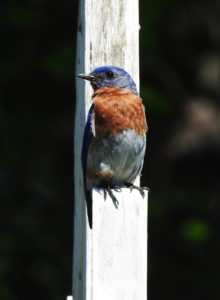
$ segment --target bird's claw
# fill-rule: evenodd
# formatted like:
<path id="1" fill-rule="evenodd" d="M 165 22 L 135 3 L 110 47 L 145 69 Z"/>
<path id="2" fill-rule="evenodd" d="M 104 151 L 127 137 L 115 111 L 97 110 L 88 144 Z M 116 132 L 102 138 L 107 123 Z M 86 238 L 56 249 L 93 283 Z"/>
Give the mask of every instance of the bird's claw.
<path id="1" fill-rule="evenodd" d="M 107 190 L 109 195 L 112 200 L 115 207 L 118 208 L 119 204 L 119 202 L 115 196 L 114 195 L 110 187 L 108 187 Z"/>
<path id="2" fill-rule="evenodd" d="M 131 193 L 133 189 L 134 191 L 134 189 L 139 191 L 143 199 L 145 196 L 145 192 L 143 191 L 148 191 L 149 193 L 150 189 L 147 187 L 142 187 L 136 186 L 132 184 L 126 184 L 125 186 L 130 189 L 130 191 Z"/>
<path id="3" fill-rule="evenodd" d="M 115 196 L 114 195 L 110 187 L 106 187 L 105 189 L 104 187 L 104 200 L 108 199 L 107 198 L 107 194 L 109 195 L 112 200 L 115 207 L 118 208 L 119 204 L 119 202 Z M 119 192 L 123 191 L 120 189 L 122 188 L 117 187 L 114 187 L 113 190 Z"/>
<path id="4" fill-rule="evenodd" d="M 114 191 L 119 192 L 121 193 L 122 191 L 121 187 L 116 186 L 112 188 Z"/>
<path id="5" fill-rule="evenodd" d="M 107 198 L 107 191 L 104 187 L 103 192 L 104 190 L 104 200 L 108 199 Z"/>

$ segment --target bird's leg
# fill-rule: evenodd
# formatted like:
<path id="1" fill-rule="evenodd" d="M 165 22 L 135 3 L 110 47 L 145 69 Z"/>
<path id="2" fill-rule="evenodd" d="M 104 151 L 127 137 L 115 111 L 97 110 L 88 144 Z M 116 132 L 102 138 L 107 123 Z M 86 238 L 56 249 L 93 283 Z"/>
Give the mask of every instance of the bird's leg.
<path id="1" fill-rule="evenodd" d="M 148 191 L 149 193 L 150 189 L 147 187 L 141 187 L 134 185 L 131 183 L 125 183 L 125 185 L 128 189 L 129 187 L 131 192 L 134 188 L 135 189 L 138 190 L 140 193 L 142 197 L 143 199 L 145 195 L 144 191 Z"/>
<path id="2" fill-rule="evenodd" d="M 107 192 L 106 188 L 103 189 L 104 193 L 104 200 L 106 200 L 107 196 Z"/>
<path id="3" fill-rule="evenodd" d="M 122 192 L 122 191 L 121 187 L 117 186 L 112 187 L 113 190 L 117 192 Z"/>
<path id="4" fill-rule="evenodd" d="M 104 200 L 108 199 L 107 198 L 107 194 L 109 195 L 112 200 L 115 207 L 118 208 L 119 204 L 119 202 L 115 196 L 114 195 L 111 189 L 112 189 L 117 192 L 122 192 L 121 187 L 114 185 L 116 186 L 111 186 L 106 183 L 107 182 L 101 182 L 103 183 L 99 186 L 103 188 L 104 194 Z"/>
<path id="5" fill-rule="evenodd" d="M 119 204 L 119 202 L 115 196 L 114 195 L 112 191 L 110 186 L 105 186 L 104 188 L 103 186 L 104 195 L 104 199 L 105 201 L 107 197 L 107 193 L 109 195 L 112 200 L 115 207 L 118 208 Z M 121 188 L 119 187 L 112 187 L 112 189 L 118 192 L 121 192 Z"/>

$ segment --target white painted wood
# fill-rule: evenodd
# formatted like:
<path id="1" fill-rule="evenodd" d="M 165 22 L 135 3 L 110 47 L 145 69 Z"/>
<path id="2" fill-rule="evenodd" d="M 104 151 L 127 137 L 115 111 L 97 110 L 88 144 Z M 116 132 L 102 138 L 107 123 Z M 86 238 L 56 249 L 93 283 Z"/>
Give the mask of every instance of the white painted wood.
<path id="1" fill-rule="evenodd" d="M 95 214 L 94 222 L 93 243 L 93 299 L 100 299 L 110 300 L 114 299 L 121 300 L 145 300 L 147 296 L 147 228 L 146 224 L 147 216 L 147 191 L 145 199 L 141 198 L 138 191 L 131 191 L 125 188 L 121 193 L 114 192 L 120 204 L 116 210 L 109 196 L 103 204 L 103 194 L 94 189 L 93 196 L 95 200 L 93 209 Z"/>
<path id="2" fill-rule="evenodd" d="M 118 210 L 113 205 L 111 199 L 103 200 L 103 196 L 95 190 L 93 194 L 93 227 L 91 231 L 88 225 L 84 197 L 80 156 L 83 132 L 86 120 L 87 113 L 91 103 L 92 90 L 87 82 L 77 78 L 76 83 L 76 108 L 74 138 L 74 183 L 75 189 L 74 196 L 74 234 L 73 273 L 73 300 L 146 300 L 147 270 L 147 194 L 144 200 L 138 192 L 124 189 L 122 193 L 114 193 L 120 202 Z M 113 65 L 123 68 L 130 73 L 139 88 L 139 33 L 138 0 L 80 0 L 77 46 L 76 73 L 90 73 L 94 68 L 106 65 Z"/>

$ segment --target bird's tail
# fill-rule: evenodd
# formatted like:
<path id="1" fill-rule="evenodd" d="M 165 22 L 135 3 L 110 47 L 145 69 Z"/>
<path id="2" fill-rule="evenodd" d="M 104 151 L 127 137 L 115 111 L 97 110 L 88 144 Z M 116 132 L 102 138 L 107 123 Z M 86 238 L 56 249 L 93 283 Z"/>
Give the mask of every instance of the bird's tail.
<path id="1" fill-rule="evenodd" d="M 90 229 L 92 229 L 93 222 L 92 207 L 93 206 L 92 203 L 93 205 L 92 200 L 92 195 L 91 191 L 89 191 L 85 189 L 85 194 L 87 209 L 88 221 Z"/>

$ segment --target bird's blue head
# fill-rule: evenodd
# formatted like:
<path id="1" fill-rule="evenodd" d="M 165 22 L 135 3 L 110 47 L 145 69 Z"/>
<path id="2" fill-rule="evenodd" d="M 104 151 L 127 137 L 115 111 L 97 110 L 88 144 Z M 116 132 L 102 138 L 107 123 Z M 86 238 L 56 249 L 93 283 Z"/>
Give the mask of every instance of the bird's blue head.
<path id="1" fill-rule="evenodd" d="M 98 89 L 107 87 L 120 88 L 127 89 L 133 91 L 133 93 L 137 95 L 138 94 L 137 90 L 136 85 L 131 76 L 124 70 L 120 68 L 112 66 L 105 66 L 97 68 L 89 74 L 88 75 L 80 74 L 77 76 L 84 79 L 89 80 L 95 92 Z"/>

